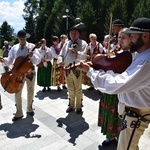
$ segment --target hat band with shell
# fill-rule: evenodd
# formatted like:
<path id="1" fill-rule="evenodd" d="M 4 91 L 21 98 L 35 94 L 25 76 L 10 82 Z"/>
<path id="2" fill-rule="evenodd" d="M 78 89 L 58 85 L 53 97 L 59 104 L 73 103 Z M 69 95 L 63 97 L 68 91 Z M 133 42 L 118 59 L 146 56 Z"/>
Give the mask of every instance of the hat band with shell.
<path id="1" fill-rule="evenodd" d="M 130 27 L 131 30 L 140 31 L 146 32 L 150 32 L 150 29 L 146 29 L 135 27 Z"/>
<path id="2" fill-rule="evenodd" d="M 148 18 L 139 18 L 135 20 L 132 24 L 130 28 L 123 32 L 123 33 L 130 34 L 138 34 L 150 32 L 150 19 Z"/>

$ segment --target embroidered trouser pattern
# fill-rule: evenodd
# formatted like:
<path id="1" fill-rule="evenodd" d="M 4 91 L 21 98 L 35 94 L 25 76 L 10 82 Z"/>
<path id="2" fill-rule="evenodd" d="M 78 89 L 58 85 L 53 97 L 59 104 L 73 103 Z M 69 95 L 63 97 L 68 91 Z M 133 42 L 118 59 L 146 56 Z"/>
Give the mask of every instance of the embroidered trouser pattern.
<path id="1" fill-rule="evenodd" d="M 130 116 L 129 116 L 125 113 L 123 114 L 126 114 L 124 120 L 124 121 L 126 125 L 126 126 L 120 133 L 119 137 L 117 150 L 127 150 L 128 148 L 128 147 L 130 140 L 131 137 L 134 129 L 134 124 L 138 122 L 139 125 L 136 128 L 132 138 L 129 150 L 138 150 L 138 146 L 140 138 L 143 134 L 146 128 L 148 128 L 149 123 L 147 122 L 145 122 L 141 120 L 138 121 L 138 118 Z M 150 109 L 139 109 L 139 115 L 143 116 L 150 113 Z M 144 117 L 145 119 L 150 120 L 150 115 L 148 115 Z"/>
<path id="2" fill-rule="evenodd" d="M 77 77 L 75 73 L 74 72 L 74 71 L 71 70 L 66 76 L 66 80 L 68 88 L 69 105 L 69 107 L 74 109 L 77 108 L 81 108 L 82 106 L 81 107 L 82 103 L 82 75 L 80 71 L 80 75 L 79 73 Z"/>

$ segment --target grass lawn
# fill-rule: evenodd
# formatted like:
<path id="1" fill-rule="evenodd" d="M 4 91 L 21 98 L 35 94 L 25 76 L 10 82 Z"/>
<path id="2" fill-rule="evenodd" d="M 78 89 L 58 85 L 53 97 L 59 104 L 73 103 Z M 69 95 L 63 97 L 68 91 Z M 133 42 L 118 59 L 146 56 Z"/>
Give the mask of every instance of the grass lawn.
<path id="1" fill-rule="evenodd" d="M 0 49 L 0 56 L 2 56 L 2 49 Z"/>

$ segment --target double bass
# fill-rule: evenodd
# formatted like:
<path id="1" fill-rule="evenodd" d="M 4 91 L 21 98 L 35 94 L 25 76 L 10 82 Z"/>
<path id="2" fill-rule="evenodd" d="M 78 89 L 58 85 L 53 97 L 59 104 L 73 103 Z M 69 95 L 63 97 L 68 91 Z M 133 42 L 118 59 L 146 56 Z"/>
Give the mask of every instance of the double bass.
<path id="1" fill-rule="evenodd" d="M 23 82 L 23 80 L 26 74 L 32 70 L 33 66 L 33 65 L 30 60 L 29 57 L 29 55 L 28 55 L 25 57 L 21 56 L 17 57 L 13 65 L 13 68 L 10 70 L 4 73 L 1 77 L 1 84 L 5 91 L 7 91 L 9 93 L 15 93 L 19 92 L 22 86 Z M 35 46 L 31 51 L 33 51 L 36 49 L 34 48 L 39 48 L 41 46 L 41 42 L 38 42 Z"/>

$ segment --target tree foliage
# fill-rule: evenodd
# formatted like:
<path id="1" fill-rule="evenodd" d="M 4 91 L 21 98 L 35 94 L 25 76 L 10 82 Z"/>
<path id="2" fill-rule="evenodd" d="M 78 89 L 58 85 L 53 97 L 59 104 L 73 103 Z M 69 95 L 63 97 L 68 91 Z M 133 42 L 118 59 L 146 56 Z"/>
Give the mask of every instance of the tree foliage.
<path id="1" fill-rule="evenodd" d="M 45 36 L 49 46 L 51 43 L 51 35 L 55 35 L 59 36 L 64 33 L 67 33 L 66 28 L 66 18 L 63 18 L 63 16 L 66 15 L 65 9 L 69 9 L 68 27 L 74 26 L 75 18 L 79 17 L 85 23 L 86 27 L 86 33 L 87 37 L 92 32 L 97 34 L 99 42 L 103 40 L 104 35 L 108 34 L 110 29 L 110 12 L 113 16 L 113 20 L 118 19 L 116 18 L 122 19 L 126 27 L 130 26 L 130 25 L 136 18 L 143 17 L 149 17 L 150 11 L 150 1 L 144 0 L 83 0 L 50 0 L 52 1 L 46 0 L 28 0 L 25 4 L 25 10 L 26 15 L 24 17 L 26 24 L 25 29 L 31 33 L 32 37 L 32 41 L 39 40 Z"/>
<path id="2" fill-rule="evenodd" d="M 0 29 L 0 40 L 1 38 L 0 42 L 1 40 L 0 47 L 2 47 L 4 40 L 11 41 L 12 41 L 13 37 L 13 35 L 14 29 L 6 22 L 8 21 L 4 21 L 1 26 Z"/>

